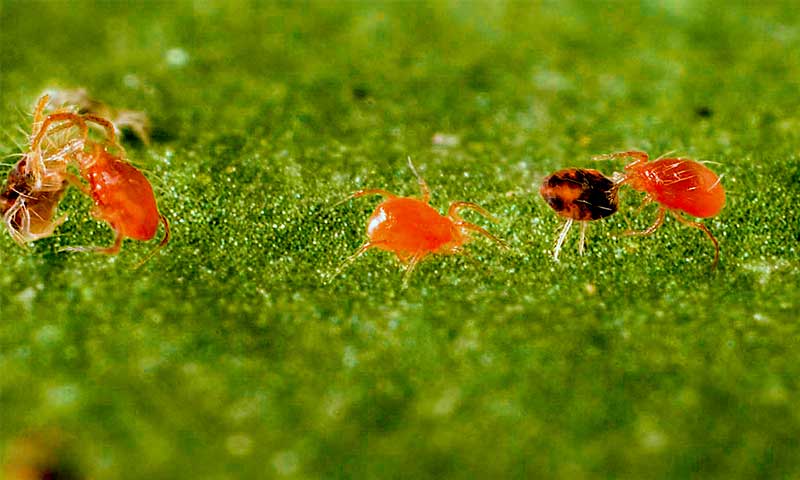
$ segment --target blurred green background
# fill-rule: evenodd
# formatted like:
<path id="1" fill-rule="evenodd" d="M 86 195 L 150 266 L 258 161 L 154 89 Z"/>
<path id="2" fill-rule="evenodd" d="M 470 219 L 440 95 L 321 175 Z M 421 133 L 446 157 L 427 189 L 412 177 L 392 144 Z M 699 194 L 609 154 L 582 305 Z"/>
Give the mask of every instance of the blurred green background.
<path id="1" fill-rule="evenodd" d="M 89 216 L 91 202 L 72 190 L 60 207 L 70 218 L 53 236 L 22 250 L 4 233 L 0 239 L 0 446 L 5 464 L 18 462 L 19 443 L 37 435 L 62 438 L 70 468 L 92 478 L 792 478 L 800 474 L 800 326 L 800 214 L 800 9 L 795 2 L 502 2 L 38 2 L 0 0 L 0 155 L 19 153 L 37 96 L 47 88 L 84 88 L 113 107 L 147 111 L 156 126 L 152 146 L 128 141 L 128 156 L 153 182 L 161 210 L 171 219 L 174 241 L 138 271 L 132 268 L 156 244 L 127 241 L 117 258 L 58 252 L 60 246 L 110 244 L 112 231 Z M 729 193 L 722 215 L 705 221 L 721 242 L 721 265 L 711 273 L 712 246 L 701 233 L 670 220 L 650 238 L 621 237 L 621 231 L 651 224 L 655 207 L 634 214 L 642 195 L 624 190 L 619 214 L 590 226 L 587 254 L 579 258 L 574 230 L 557 265 L 549 255 L 561 222 L 537 194 L 544 175 L 569 166 L 621 171 L 623 161 L 590 161 L 592 155 L 633 148 L 710 160 Z M 372 197 L 332 206 L 358 188 L 385 188 L 403 195 L 417 194 L 417 184 L 405 162 L 410 154 L 433 190 L 432 205 L 443 210 L 452 199 L 478 202 L 501 219 L 498 225 L 468 216 L 513 245 L 508 253 L 481 239 L 467 247 L 477 262 L 461 257 L 434 257 L 421 264 L 404 291 L 399 265 L 389 253 L 371 252 L 326 284 L 338 265 L 363 242 L 365 221 L 379 199 Z"/>

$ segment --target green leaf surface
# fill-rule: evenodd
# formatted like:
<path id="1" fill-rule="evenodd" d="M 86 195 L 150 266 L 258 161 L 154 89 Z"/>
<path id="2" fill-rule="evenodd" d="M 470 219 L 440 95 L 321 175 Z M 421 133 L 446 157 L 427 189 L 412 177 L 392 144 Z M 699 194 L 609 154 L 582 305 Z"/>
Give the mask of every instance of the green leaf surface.
<path id="1" fill-rule="evenodd" d="M 147 111 L 155 127 L 150 147 L 127 138 L 128 157 L 152 181 L 161 210 L 171 221 L 173 240 L 141 268 L 133 268 L 156 244 L 127 240 L 117 257 L 60 252 L 62 246 L 110 244 L 114 233 L 90 215 L 91 200 L 71 189 L 59 209 L 70 217 L 53 236 L 21 249 L 3 232 L 0 242 L 0 450 L 9 464 L 21 437 L 55 431 L 69 439 L 75 467 L 91 478 L 792 478 L 800 474 L 800 324 L 800 11 L 793 2 L 512 2 L 32 2 L 0 1 L 0 156 L 19 153 L 30 127 L 30 109 L 45 88 L 83 88 L 114 107 Z M 625 161 L 591 161 L 593 155 L 629 149 L 713 161 L 729 197 L 721 215 L 704 221 L 722 245 L 719 268 L 709 271 L 714 249 L 704 234 L 670 219 L 651 237 L 624 237 L 624 230 L 650 226 L 656 207 L 636 212 L 643 195 L 623 189 L 619 213 L 589 226 L 587 252 L 579 257 L 574 229 L 557 264 L 550 254 L 562 221 L 538 196 L 543 176 L 569 166 L 621 172 Z M 377 196 L 336 203 L 360 188 L 383 188 L 404 196 L 419 192 L 405 157 L 410 155 L 433 191 L 432 205 L 443 213 L 451 200 L 475 201 L 500 218 L 496 225 L 468 212 L 464 215 L 510 243 L 508 252 L 480 238 L 466 246 L 470 255 L 426 258 L 403 289 L 401 266 L 389 252 L 370 251 L 333 279 L 337 266 L 365 240 L 364 227 Z"/>

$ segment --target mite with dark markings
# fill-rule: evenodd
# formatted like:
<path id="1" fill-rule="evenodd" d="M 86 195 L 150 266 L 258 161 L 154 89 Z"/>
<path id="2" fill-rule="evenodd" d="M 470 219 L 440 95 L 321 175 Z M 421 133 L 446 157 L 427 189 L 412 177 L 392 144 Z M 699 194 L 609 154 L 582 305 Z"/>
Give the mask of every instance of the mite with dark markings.
<path id="1" fill-rule="evenodd" d="M 567 219 L 557 239 L 553 254 L 554 260 L 558 261 L 560 250 L 574 221 L 581 222 L 579 253 L 583 255 L 585 242 L 585 232 L 589 222 L 607 217 L 616 212 L 618 207 L 617 185 L 610 179 L 597 170 L 588 169 L 571 168 L 557 171 L 545 178 L 540 188 L 540 193 L 549 206 L 559 214 Z"/>

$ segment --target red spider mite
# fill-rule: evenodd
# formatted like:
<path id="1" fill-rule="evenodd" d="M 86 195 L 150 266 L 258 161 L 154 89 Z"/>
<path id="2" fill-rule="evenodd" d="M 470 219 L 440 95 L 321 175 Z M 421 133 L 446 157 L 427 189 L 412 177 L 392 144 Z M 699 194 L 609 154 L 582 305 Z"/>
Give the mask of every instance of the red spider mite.
<path id="1" fill-rule="evenodd" d="M 3 220 L 12 238 L 21 245 L 49 236 L 65 220 L 66 216 L 55 218 L 57 206 L 68 185 L 67 165 L 70 156 L 82 148 L 82 142 L 71 135 L 68 130 L 76 127 L 84 134 L 86 127 L 76 120 L 77 116 L 69 112 L 58 111 L 43 119 L 43 111 L 49 99 L 46 95 L 39 99 L 33 117 L 31 140 L 28 150 L 9 173 L 4 189 L 0 193 L 0 210 L 3 216 Z"/>
<path id="2" fill-rule="evenodd" d="M 157 247 L 150 252 L 140 264 L 146 261 L 169 241 L 170 233 L 168 220 L 158 211 L 153 190 L 149 182 L 143 174 L 125 160 L 123 148 L 117 143 L 114 126 L 109 120 L 93 115 L 82 115 L 83 120 L 101 125 L 106 130 L 106 145 L 87 140 L 86 145 L 89 149 L 77 153 L 76 156 L 81 175 L 89 184 L 88 188 L 79 182 L 72 180 L 76 186 L 93 199 L 95 206 L 92 213 L 97 218 L 108 222 L 116 234 L 114 243 L 108 247 L 69 247 L 64 250 L 71 251 L 89 251 L 113 255 L 119 253 L 124 237 L 142 241 L 150 240 L 155 236 L 159 223 L 164 225 L 165 235 Z M 120 151 L 119 156 L 108 152 L 107 147 L 112 147 Z"/>
<path id="3" fill-rule="evenodd" d="M 339 203 L 352 199 L 374 194 L 386 197 L 376 208 L 368 220 L 366 231 L 368 239 L 356 252 L 347 259 L 337 271 L 337 274 L 352 262 L 367 251 L 374 248 L 394 253 L 405 267 L 403 284 L 406 285 L 411 274 L 418 263 L 430 254 L 451 254 L 464 253 L 463 245 L 470 240 L 470 233 L 477 233 L 507 248 L 505 243 L 481 227 L 463 220 L 459 214 L 461 209 L 470 209 L 493 221 L 496 221 L 490 213 L 478 205 L 470 202 L 451 202 L 446 217 L 430 206 L 430 190 L 426 182 L 419 174 L 409 158 L 408 164 L 417 179 L 421 192 L 421 199 L 409 197 L 401 197 L 381 189 L 369 189 L 357 191 Z"/>
<path id="4" fill-rule="evenodd" d="M 701 163 L 687 158 L 660 158 L 650 162 L 647 153 L 639 151 L 628 151 L 596 156 L 595 159 L 632 158 L 634 161 L 625 166 L 625 173 L 618 175 L 617 185 L 629 185 L 635 189 L 647 193 L 642 206 L 652 202 L 660 203 L 660 207 L 656 220 L 649 228 L 638 232 L 626 232 L 630 235 L 649 235 L 661 226 L 668 210 L 680 223 L 702 230 L 713 243 L 715 252 L 712 269 L 716 267 L 719 257 L 719 245 L 717 240 L 704 224 L 687 219 L 679 212 L 684 212 L 695 217 L 706 218 L 719 214 L 725 203 L 725 191 L 721 184 L 721 178 Z"/>
<path id="5" fill-rule="evenodd" d="M 540 188 L 540 193 L 549 206 L 566 219 L 565 223 L 557 239 L 553 254 L 554 260 L 558 261 L 560 250 L 574 221 L 581 222 L 579 253 L 583 255 L 585 242 L 585 231 L 590 221 L 601 219 L 611 215 L 617 211 L 618 203 L 618 189 L 613 180 L 604 176 L 601 172 L 591 169 L 570 168 L 557 171 L 545 178 Z"/>

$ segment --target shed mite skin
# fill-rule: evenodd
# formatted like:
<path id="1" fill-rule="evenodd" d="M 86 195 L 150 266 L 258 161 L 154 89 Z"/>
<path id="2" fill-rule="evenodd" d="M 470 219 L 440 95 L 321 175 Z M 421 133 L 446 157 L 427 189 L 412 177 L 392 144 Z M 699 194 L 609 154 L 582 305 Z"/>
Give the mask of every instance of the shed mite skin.
<path id="1" fill-rule="evenodd" d="M 48 100 L 46 95 L 39 99 L 33 115 L 31 139 L 28 150 L 9 172 L 6 183 L 0 194 L 0 210 L 3 216 L 3 221 L 12 238 L 21 246 L 33 241 L 50 236 L 65 219 L 66 215 L 55 219 L 57 206 L 68 185 L 68 177 L 67 166 L 70 156 L 82 148 L 82 140 L 67 134 L 70 129 L 77 128 L 84 137 L 86 133 L 86 127 L 77 115 L 67 112 L 56 112 L 44 118 L 43 112 Z"/>
<path id="2" fill-rule="evenodd" d="M 50 104 L 62 108 L 75 108 L 78 114 L 88 114 L 103 118 L 110 119 L 114 126 L 115 132 L 119 135 L 123 129 L 129 129 L 144 145 L 149 145 L 150 140 L 151 124 L 146 113 L 139 111 L 116 109 L 101 101 L 91 98 L 85 88 L 80 88 L 69 90 L 53 89 L 47 91 L 51 99 Z"/>
<path id="3" fill-rule="evenodd" d="M 160 222 L 164 227 L 165 233 L 163 239 L 139 264 L 143 264 L 170 240 L 170 232 L 168 220 L 158 210 L 152 186 L 143 174 L 124 159 L 124 150 L 117 142 L 114 126 L 110 121 L 94 115 L 83 115 L 83 120 L 103 126 L 107 137 L 104 145 L 91 141 L 86 142 L 88 149 L 75 154 L 81 175 L 88 184 L 88 187 L 73 177 L 69 179 L 71 183 L 93 199 L 95 206 L 92 212 L 93 216 L 108 223 L 116 233 L 113 245 L 106 247 L 65 247 L 63 251 L 83 252 L 88 251 L 111 255 L 117 254 L 121 249 L 122 243 L 125 238 L 144 241 L 154 238 Z M 107 147 L 115 148 L 121 152 L 117 156 L 109 152 Z"/>
<path id="4" fill-rule="evenodd" d="M 426 256 L 433 254 L 454 254 L 465 253 L 463 247 L 471 238 L 469 233 L 475 233 L 491 240 L 504 248 L 508 248 L 504 242 L 481 227 L 464 220 L 459 213 L 461 209 L 470 209 L 493 221 L 497 221 L 490 213 L 475 203 L 459 201 L 450 203 L 447 215 L 442 215 L 430 205 L 430 190 L 426 182 L 419 174 L 409 158 L 407 163 L 418 180 L 422 198 L 402 197 L 382 189 L 371 189 L 359 190 L 337 204 L 343 203 L 351 199 L 371 195 L 380 195 L 385 198 L 375 209 L 367 223 L 366 233 L 368 238 L 337 270 L 334 276 L 338 275 L 350 264 L 370 249 L 378 249 L 394 253 L 405 268 L 402 285 L 406 286 L 415 268 Z"/>
<path id="5" fill-rule="evenodd" d="M 712 270 L 716 267 L 719 257 L 719 242 L 704 224 L 686 219 L 681 212 L 700 218 L 707 218 L 715 216 L 721 212 L 725 203 L 725 191 L 721 184 L 721 177 L 699 162 L 686 158 L 659 158 L 650 162 L 647 153 L 640 151 L 627 151 L 592 157 L 598 160 L 622 158 L 630 158 L 634 161 L 626 165 L 624 173 L 615 175 L 617 185 L 629 185 L 636 190 L 641 191 L 647 194 L 642 203 L 642 207 L 652 202 L 657 202 L 660 206 L 655 222 L 646 230 L 635 232 L 626 232 L 627 235 L 648 235 L 656 231 L 663 223 L 667 212 L 671 213 L 680 223 L 703 231 L 715 247 L 714 259 L 711 266 Z"/>
<path id="6" fill-rule="evenodd" d="M 591 169 L 570 168 L 557 171 L 545 178 L 540 188 L 540 193 L 543 198 L 560 216 L 565 217 L 566 221 L 557 239 L 553 253 L 554 260 L 558 263 L 560 252 L 569 230 L 575 221 L 581 222 L 579 254 L 583 256 L 585 243 L 585 233 L 589 222 L 607 217 L 615 213 L 618 207 L 618 187 L 611 179 L 604 176 L 601 172 Z"/>

